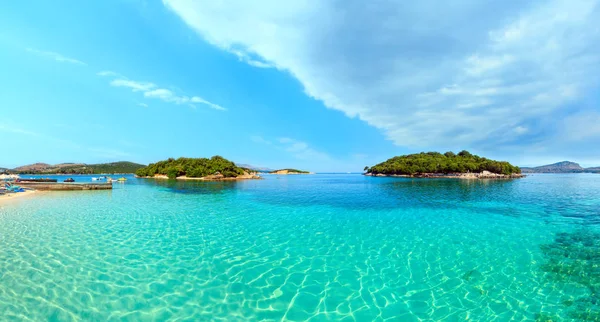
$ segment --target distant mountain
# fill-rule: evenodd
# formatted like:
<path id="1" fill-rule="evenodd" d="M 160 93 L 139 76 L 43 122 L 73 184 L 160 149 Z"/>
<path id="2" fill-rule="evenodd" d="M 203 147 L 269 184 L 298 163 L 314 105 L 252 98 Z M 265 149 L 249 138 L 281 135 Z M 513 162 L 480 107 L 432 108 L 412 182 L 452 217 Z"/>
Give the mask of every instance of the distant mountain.
<path id="1" fill-rule="evenodd" d="M 556 163 L 542 166 L 534 167 L 521 167 L 522 173 L 581 173 L 600 172 L 600 167 L 585 168 L 581 167 L 578 163 L 567 161 L 564 161 Z"/>
<path id="2" fill-rule="evenodd" d="M 259 172 L 271 172 L 275 170 L 265 167 L 260 167 L 254 166 L 247 164 L 242 164 L 236 163 L 236 166 L 243 168 L 245 168 Z"/>
<path id="3" fill-rule="evenodd" d="M 49 165 L 51 164 L 41 163 L 33 163 L 35 164 L 26 165 L 18 167 L 13 169 L 13 171 L 18 172 L 26 172 L 33 171 L 31 172 L 42 171 L 48 169 L 53 166 Z"/>
<path id="4" fill-rule="evenodd" d="M 8 171 L 17 173 L 38 174 L 88 174 L 111 173 L 133 173 L 146 165 L 144 165 L 126 161 L 121 161 L 119 162 L 96 164 L 70 163 L 64 163 L 53 165 L 43 163 L 39 163 L 18 167 Z"/>

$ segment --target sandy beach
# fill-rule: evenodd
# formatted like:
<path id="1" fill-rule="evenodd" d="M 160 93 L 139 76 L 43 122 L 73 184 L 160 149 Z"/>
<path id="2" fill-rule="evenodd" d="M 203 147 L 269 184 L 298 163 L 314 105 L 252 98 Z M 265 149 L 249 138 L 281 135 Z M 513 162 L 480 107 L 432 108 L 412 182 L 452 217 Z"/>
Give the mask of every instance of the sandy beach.
<path id="1" fill-rule="evenodd" d="M 0 196 L 0 206 L 1 206 L 8 203 L 25 199 L 32 196 L 33 195 L 39 193 L 39 192 L 32 190 L 27 190 L 24 192 L 16 193 L 12 193 L 1 195 Z"/>

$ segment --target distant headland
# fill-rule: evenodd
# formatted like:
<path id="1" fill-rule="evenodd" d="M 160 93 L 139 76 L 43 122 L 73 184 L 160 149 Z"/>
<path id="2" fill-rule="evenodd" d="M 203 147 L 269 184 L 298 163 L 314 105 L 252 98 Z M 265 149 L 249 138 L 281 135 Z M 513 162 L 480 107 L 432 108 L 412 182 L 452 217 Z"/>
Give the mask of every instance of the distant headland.
<path id="1" fill-rule="evenodd" d="M 443 154 L 436 152 L 425 152 L 394 157 L 371 167 L 365 167 L 365 175 L 372 176 L 388 176 L 411 177 L 436 178 L 491 179 L 502 179 L 519 178 L 523 177 L 520 168 L 505 161 L 498 161 L 489 159 L 472 154 L 464 150 L 456 154 L 450 151 Z"/>
<path id="2" fill-rule="evenodd" d="M 535 167 L 522 167 L 521 169 L 523 173 L 600 173 L 600 167 L 593 167 L 585 168 L 581 167 L 578 163 L 567 161 L 563 161 L 557 163 Z"/>
<path id="3" fill-rule="evenodd" d="M 224 180 L 233 180 L 260 179 L 256 172 L 246 168 L 239 167 L 235 163 L 220 156 L 214 156 L 210 158 L 186 158 L 170 159 L 151 164 L 145 167 L 138 169 L 135 173 L 137 177 L 145 178 L 166 179 L 191 180 L 219 181 Z"/>
<path id="4" fill-rule="evenodd" d="M 275 170 L 270 172 L 270 174 L 286 175 L 297 174 L 312 174 L 311 172 L 302 170 L 292 169 L 278 169 L 280 170 Z"/>
<path id="5" fill-rule="evenodd" d="M 0 173 L 31 174 L 120 174 L 133 173 L 146 165 L 125 161 L 121 161 L 117 162 L 97 164 L 73 163 L 64 163 L 52 165 L 45 163 L 38 163 L 17 167 L 13 169 L 0 168 Z"/>

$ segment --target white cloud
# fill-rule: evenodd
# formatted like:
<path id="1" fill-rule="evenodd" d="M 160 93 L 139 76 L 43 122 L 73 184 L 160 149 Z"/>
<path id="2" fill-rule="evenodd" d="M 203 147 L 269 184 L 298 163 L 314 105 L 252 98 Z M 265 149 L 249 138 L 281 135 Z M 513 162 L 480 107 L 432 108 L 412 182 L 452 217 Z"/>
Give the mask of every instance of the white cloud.
<path id="1" fill-rule="evenodd" d="M 332 160 L 330 156 L 324 152 L 318 151 L 311 147 L 305 142 L 290 138 L 284 137 L 277 139 L 280 144 L 280 148 L 289 153 L 297 159 L 315 161 L 327 161 Z"/>
<path id="2" fill-rule="evenodd" d="M 584 140 L 592 139 L 597 142 L 600 137 L 600 113 L 589 111 L 572 115 L 566 118 L 564 124 L 564 128 L 562 129 L 563 137 L 566 141 L 576 142 Z M 598 143 L 594 143 L 595 146 Z"/>
<path id="3" fill-rule="evenodd" d="M 77 149 L 81 148 L 81 145 L 75 143 L 69 140 L 62 139 L 51 136 L 41 133 L 30 130 L 17 126 L 15 126 L 13 121 L 6 120 L 6 123 L 0 123 L 0 132 L 11 133 L 9 134 L 25 135 L 30 137 L 34 140 L 39 141 L 49 141 L 62 147 L 67 147 Z"/>
<path id="4" fill-rule="evenodd" d="M 151 90 L 156 87 L 156 85 L 152 83 L 146 82 L 139 82 L 123 79 L 116 79 L 110 82 L 111 87 L 112 86 L 119 87 L 126 87 L 131 89 L 135 92 L 139 91 L 146 92 Z"/>
<path id="5" fill-rule="evenodd" d="M 138 103 L 137 105 L 141 107 L 147 108 L 148 106 L 148 104 L 142 103 Z"/>
<path id="6" fill-rule="evenodd" d="M 230 52 L 237 56 L 239 60 L 257 68 L 273 68 L 274 66 L 268 63 L 255 59 L 251 58 L 249 54 L 239 50 L 232 49 Z"/>
<path id="7" fill-rule="evenodd" d="M 311 147 L 305 142 L 287 137 L 281 137 L 274 140 L 269 140 L 257 135 L 250 136 L 250 140 L 256 143 L 272 146 L 276 149 L 286 152 L 296 159 L 312 161 L 333 161 L 333 158 L 326 153 L 317 150 Z"/>
<path id="8" fill-rule="evenodd" d="M 210 102 L 198 96 L 194 96 L 189 100 L 193 103 L 201 103 L 207 105 L 213 109 L 225 111 L 227 109 L 221 106 Z"/>
<path id="9" fill-rule="evenodd" d="M 272 143 L 271 141 L 267 140 L 261 136 L 260 136 L 255 135 L 250 137 L 250 140 L 256 143 L 271 145 Z"/>
<path id="10" fill-rule="evenodd" d="M 117 73 L 112 71 L 101 71 L 97 73 L 98 76 L 109 77 L 120 77 L 122 76 Z"/>
<path id="11" fill-rule="evenodd" d="M 524 134 L 528 132 L 528 128 L 523 126 L 518 126 L 514 128 L 514 131 L 518 134 Z"/>
<path id="12" fill-rule="evenodd" d="M 424 148 L 460 149 L 480 146 L 484 142 L 502 141 L 508 144 L 525 136 L 538 134 L 550 137 L 554 135 L 540 126 L 559 126 L 563 120 L 554 116 L 565 109 L 577 109 L 575 103 L 598 86 L 600 74 L 600 7 L 597 0 L 512 1 L 471 0 L 443 3 L 431 0 L 416 2 L 385 0 L 372 6 L 360 1 L 233 1 L 162 0 L 165 4 L 208 42 L 235 55 L 243 61 L 250 57 L 278 69 L 288 72 L 302 83 L 307 94 L 322 101 L 327 107 L 341 111 L 350 117 L 357 117 L 380 129 L 397 145 Z"/>
<path id="13" fill-rule="evenodd" d="M 145 98 L 159 99 L 165 102 L 178 105 L 187 104 L 195 108 L 194 103 L 199 103 L 216 110 L 226 111 L 226 108 L 206 100 L 199 96 L 195 96 L 189 97 L 185 95 L 176 94 L 175 92 L 169 89 L 162 88 L 155 84 L 150 82 L 142 82 L 130 80 L 117 73 L 109 71 L 103 71 L 96 74 L 100 76 L 116 76 L 117 78 L 113 79 L 110 83 L 111 86 L 128 88 L 135 92 L 142 92 Z M 148 107 L 145 103 L 143 107 Z"/>
<path id="14" fill-rule="evenodd" d="M 26 48 L 27 51 L 36 55 L 47 58 L 54 59 L 54 60 L 59 62 L 63 62 L 80 65 L 87 65 L 87 64 L 79 60 L 61 55 L 61 54 L 49 51 L 43 51 L 31 48 Z"/>

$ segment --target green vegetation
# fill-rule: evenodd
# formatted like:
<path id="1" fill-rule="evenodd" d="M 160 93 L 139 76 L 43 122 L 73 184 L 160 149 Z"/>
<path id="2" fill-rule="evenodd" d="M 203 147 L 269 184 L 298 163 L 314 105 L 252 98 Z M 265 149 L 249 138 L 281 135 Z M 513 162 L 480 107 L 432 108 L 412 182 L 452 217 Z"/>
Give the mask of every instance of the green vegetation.
<path id="1" fill-rule="evenodd" d="M 17 170 L 13 171 L 23 174 L 99 174 L 134 173 L 145 165 L 124 161 L 119 162 L 98 164 L 64 164 L 53 166 L 49 166 L 45 168 L 24 170 L 20 171 Z"/>
<path id="2" fill-rule="evenodd" d="M 445 174 L 489 171 L 493 173 L 508 175 L 521 173 L 520 168 L 505 161 L 496 161 L 477 156 L 463 150 L 457 154 L 451 152 L 447 152 L 443 154 L 436 152 L 426 152 L 395 157 L 371 167 L 366 167 L 365 172 L 373 174 L 398 175 L 411 175 L 427 173 L 441 173 Z"/>
<path id="3" fill-rule="evenodd" d="M 245 169 L 235 165 L 235 163 L 220 156 L 214 156 L 211 158 L 186 158 L 170 159 L 151 164 L 146 167 L 138 169 L 135 173 L 138 176 L 144 177 L 158 175 L 166 175 L 170 178 L 175 178 L 179 176 L 196 177 L 196 178 L 219 174 L 225 177 L 235 177 L 244 174 Z"/>
<path id="4" fill-rule="evenodd" d="M 311 172 L 307 171 L 301 170 L 289 168 L 285 168 L 287 169 L 281 169 L 270 172 L 271 173 L 276 173 L 280 171 L 288 171 L 288 173 L 295 173 L 308 174 Z"/>

